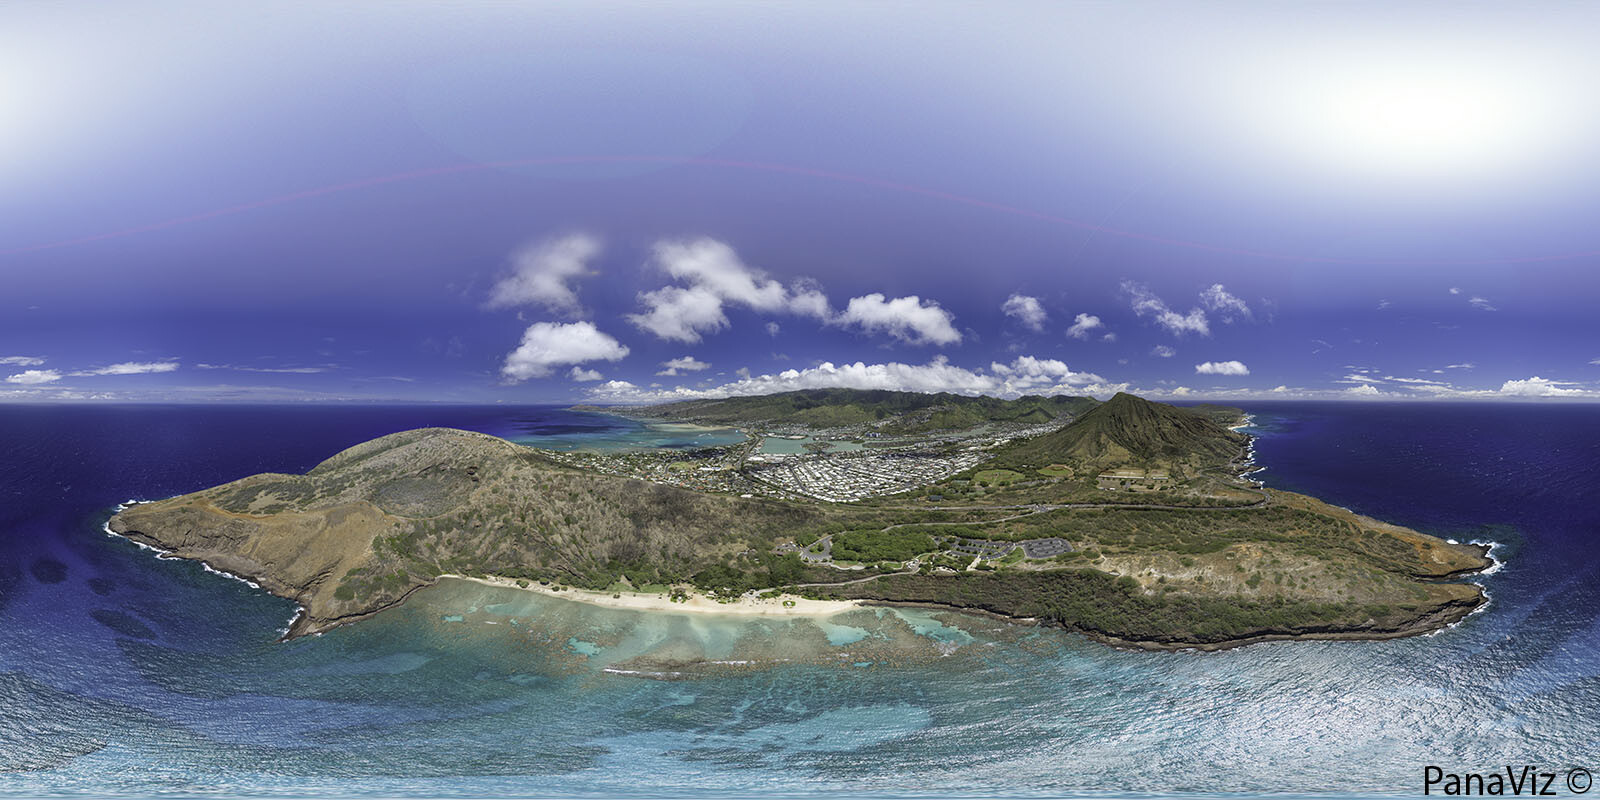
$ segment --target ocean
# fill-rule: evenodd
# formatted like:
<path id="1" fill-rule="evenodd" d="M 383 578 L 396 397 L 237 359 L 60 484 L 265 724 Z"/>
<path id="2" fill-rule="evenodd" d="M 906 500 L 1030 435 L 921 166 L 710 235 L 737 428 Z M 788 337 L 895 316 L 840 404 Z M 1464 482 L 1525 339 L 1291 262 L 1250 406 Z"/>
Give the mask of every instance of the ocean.
<path id="1" fill-rule="evenodd" d="M 1600 412 L 1583 404 L 1251 404 L 1262 481 L 1441 536 L 1494 542 L 1505 567 L 1481 579 L 1493 599 L 1487 609 L 1434 636 L 1379 642 L 1276 642 L 1212 654 L 1120 652 L 1064 632 L 945 612 L 872 610 L 815 622 L 628 612 L 458 581 L 421 591 L 401 607 L 321 636 L 278 643 L 294 605 L 189 562 L 162 559 L 102 530 L 117 503 L 182 493 L 261 471 L 303 471 L 340 449 L 394 430 L 450 425 L 557 447 L 699 446 L 731 435 L 542 407 L 362 406 L 0 406 L 0 796 L 246 797 L 1023 796 L 1410 796 L 1422 793 L 1426 765 L 1461 774 L 1532 765 L 1565 778 L 1572 768 L 1600 769 Z M 686 674 L 645 676 L 627 667 L 660 652 L 723 662 Z"/>

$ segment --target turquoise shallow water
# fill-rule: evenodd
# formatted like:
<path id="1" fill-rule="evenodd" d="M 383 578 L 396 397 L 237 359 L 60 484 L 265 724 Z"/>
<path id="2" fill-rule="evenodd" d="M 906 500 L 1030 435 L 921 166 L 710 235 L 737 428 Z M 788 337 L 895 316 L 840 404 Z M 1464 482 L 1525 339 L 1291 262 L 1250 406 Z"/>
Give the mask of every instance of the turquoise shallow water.
<path id="1" fill-rule="evenodd" d="M 1437 636 L 1395 641 L 1271 644 L 1212 654 L 1119 652 L 1061 632 L 923 609 L 863 610 L 821 621 L 627 612 L 456 580 L 420 593 L 403 607 L 320 637 L 276 643 L 293 606 L 189 563 L 163 560 L 98 530 L 110 506 L 144 486 L 155 496 L 261 469 L 302 469 L 373 427 L 441 424 L 444 410 L 337 413 L 138 411 L 131 417 L 0 418 L 12 454 L 0 482 L 0 744 L 0 795 L 151 796 L 922 796 L 1417 795 L 1425 763 L 1486 770 L 1523 762 L 1557 768 L 1600 765 L 1600 585 L 1593 556 L 1599 516 L 1578 498 L 1599 485 L 1600 434 L 1591 418 L 1507 418 L 1501 410 L 1430 410 L 1424 419 L 1374 407 L 1263 409 L 1262 477 L 1437 533 L 1499 539 L 1508 567 L 1487 579 L 1492 608 Z"/>

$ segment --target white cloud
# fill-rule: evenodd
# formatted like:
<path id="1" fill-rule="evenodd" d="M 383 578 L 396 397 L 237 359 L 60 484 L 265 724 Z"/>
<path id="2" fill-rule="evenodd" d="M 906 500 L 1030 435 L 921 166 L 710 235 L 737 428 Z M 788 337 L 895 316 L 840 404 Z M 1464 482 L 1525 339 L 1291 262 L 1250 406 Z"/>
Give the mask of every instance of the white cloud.
<path id="1" fill-rule="evenodd" d="M 729 323 L 723 309 L 726 304 L 740 305 L 765 313 L 785 312 L 826 320 L 831 312 L 826 296 L 811 282 L 801 279 L 788 289 L 759 270 L 746 266 L 730 245 L 710 237 L 683 241 L 661 241 L 654 246 L 653 257 L 658 267 L 686 285 L 665 287 L 640 294 L 639 299 L 647 311 L 627 316 L 635 326 L 666 340 L 692 343 L 700 341 L 703 335 L 727 327 Z"/>
<path id="2" fill-rule="evenodd" d="M 723 311 L 723 300 L 713 292 L 701 287 L 688 288 L 669 286 L 640 294 L 639 298 L 649 309 L 646 313 L 628 315 L 627 319 L 637 327 L 665 340 L 692 343 L 700 342 L 704 333 L 714 332 L 728 326 L 728 321 Z"/>
<path id="3" fill-rule="evenodd" d="M 659 376 L 677 376 L 683 372 L 696 372 L 708 369 L 712 364 L 700 361 L 691 356 L 684 356 L 660 363 L 663 369 L 655 374 Z"/>
<path id="4" fill-rule="evenodd" d="M 860 362 L 837 365 L 828 361 L 803 371 L 793 369 L 773 374 L 751 375 L 745 370 L 738 381 L 706 388 L 641 389 L 625 382 L 610 382 L 596 387 L 590 392 L 598 399 L 635 402 L 656 402 L 688 399 L 754 395 L 814 388 L 852 388 L 1013 397 L 1024 393 L 1045 394 L 1065 393 L 1106 395 L 1126 388 L 1126 384 L 1108 384 L 1097 375 L 1072 371 L 1063 361 L 1023 356 L 1006 364 L 992 363 L 988 371 L 954 366 L 941 356 L 921 365 L 894 362 L 875 364 Z"/>
<path id="5" fill-rule="evenodd" d="M 1385 376 L 1384 379 L 1390 381 L 1406 384 L 1423 385 L 1446 386 L 1445 382 L 1429 379 L 1395 376 Z"/>
<path id="6" fill-rule="evenodd" d="M 597 237 L 578 233 L 523 247 L 512 256 L 512 273 L 497 283 L 491 290 L 488 305 L 492 309 L 534 304 L 541 305 L 554 312 L 575 315 L 581 313 L 581 307 L 571 283 L 579 278 L 594 274 L 589 268 L 590 261 L 600 252 L 601 242 Z"/>
<path id="7" fill-rule="evenodd" d="M 1600 358 L 1595 358 L 1588 363 L 1591 365 L 1600 365 Z"/>
<path id="8" fill-rule="evenodd" d="M 765 330 L 769 336 L 777 336 L 781 329 L 779 323 L 768 321 L 765 326 Z"/>
<path id="9" fill-rule="evenodd" d="M 1469 299 L 1469 304 L 1480 310 L 1487 311 L 1497 311 L 1498 309 L 1494 306 L 1485 298 L 1481 296 L 1474 296 Z"/>
<path id="10" fill-rule="evenodd" d="M 1230 376 L 1246 376 L 1250 374 L 1249 370 L 1245 364 L 1236 360 L 1221 362 L 1204 362 L 1195 366 L 1196 374 L 1204 374 Z"/>
<path id="11" fill-rule="evenodd" d="M 1509 380 L 1504 382 L 1498 393 L 1503 396 L 1528 397 L 1584 396 L 1590 393 L 1578 388 L 1572 388 L 1572 383 L 1545 379 L 1536 376 L 1521 380 Z"/>
<path id="12" fill-rule="evenodd" d="M 1124 280 L 1121 285 L 1122 291 L 1130 296 L 1132 310 L 1140 317 L 1151 317 L 1159 325 L 1175 335 L 1181 336 L 1187 333 L 1196 333 L 1206 337 L 1210 334 L 1208 319 L 1203 310 L 1197 307 L 1192 309 L 1186 314 L 1180 314 L 1170 309 L 1162 299 L 1155 295 L 1143 284 L 1130 280 Z"/>
<path id="13" fill-rule="evenodd" d="M 1108 343 L 1113 343 L 1117 341 L 1117 334 L 1113 332 L 1108 332 L 1101 337 L 1102 341 Z"/>
<path id="14" fill-rule="evenodd" d="M 1381 380 L 1373 378 L 1361 374 L 1354 373 L 1346 375 L 1343 379 L 1335 381 L 1341 383 L 1358 383 L 1373 384 L 1381 382 Z"/>
<path id="15" fill-rule="evenodd" d="M 105 367 L 88 370 L 76 371 L 70 374 L 77 376 L 128 375 L 172 372 L 178 369 L 180 364 L 174 361 L 165 361 L 161 362 L 122 362 Z"/>
<path id="16" fill-rule="evenodd" d="M 26 385 L 39 385 L 59 381 L 63 376 L 58 370 L 38 370 L 30 369 L 19 373 L 13 374 L 6 378 L 7 383 Z"/>
<path id="17" fill-rule="evenodd" d="M 953 315 L 932 301 L 925 301 L 914 295 L 889 300 L 882 293 L 873 293 L 860 297 L 852 298 L 844 311 L 830 321 L 834 324 L 847 327 L 855 327 L 868 332 L 885 332 L 897 339 L 912 344 L 929 344 L 942 345 L 959 343 L 963 337 L 953 326 Z"/>
<path id="18" fill-rule="evenodd" d="M 508 355 L 501 371 L 507 379 L 517 381 L 549 375 L 556 367 L 600 360 L 616 361 L 625 357 L 630 349 L 610 336 L 598 330 L 593 323 L 584 321 L 572 323 L 539 322 L 528 327 L 518 348 Z"/>
<path id="19" fill-rule="evenodd" d="M 1364 397 L 1370 397 L 1381 396 L 1383 393 L 1373 386 L 1369 384 L 1350 387 L 1344 390 L 1344 394 L 1351 396 Z"/>
<path id="20" fill-rule="evenodd" d="M 1457 287 L 1450 287 L 1448 290 L 1449 294 L 1453 295 L 1457 295 L 1461 294 L 1461 289 Z"/>
<path id="21" fill-rule="evenodd" d="M 1212 285 L 1201 292 L 1200 297 L 1202 305 L 1205 309 L 1217 313 L 1224 323 L 1231 323 L 1240 318 L 1247 319 L 1252 318 L 1252 313 L 1247 304 L 1240 298 L 1226 291 L 1223 285 L 1219 283 Z"/>
<path id="22" fill-rule="evenodd" d="M 1156 345 L 1150 353 L 1154 356 L 1164 358 L 1170 358 L 1176 355 L 1176 349 L 1165 345 Z"/>
<path id="23" fill-rule="evenodd" d="M 688 241 L 662 241 L 655 246 L 654 253 L 658 265 L 669 274 L 693 286 L 701 286 L 724 300 L 745 305 L 760 311 L 779 311 L 788 303 L 789 293 L 778 281 L 767 278 L 764 274 L 745 265 L 729 245 L 715 239 L 702 238 Z"/>
<path id="24" fill-rule="evenodd" d="M 10 356 L 8 357 L 0 357 L 0 365 L 11 366 L 21 366 L 28 367 L 41 365 L 45 363 L 45 359 L 36 357 L 20 356 Z"/>
<path id="25" fill-rule="evenodd" d="M 1000 380 L 1001 384 L 991 393 L 1007 396 L 1029 392 L 1048 386 L 1056 390 L 1069 386 L 1076 387 L 1106 384 L 1105 379 L 1096 374 L 1074 372 L 1064 362 L 1054 359 L 1041 359 L 1031 356 L 1019 356 L 1007 364 L 996 362 L 990 364 L 990 372 Z"/>
<path id="26" fill-rule="evenodd" d="M 599 371 L 585 368 L 574 365 L 569 372 L 570 379 L 575 382 L 589 382 L 602 380 L 603 376 Z"/>
<path id="27" fill-rule="evenodd" d="M 797 282 L 789 301 L 787 310 L 802 317 L 809 317 L 825 321 L 831 314 L 831 306 L 825 295 L 819 288 L 803 280 Z"/>
<path id="28" fill-rule="evenodd" d="M 1020 294 L 1012 294 L 1003 304 L 1001 308 L 1004 314 L 1017 320 L 1026 327 L 1035 332 L 1041 332 L 1048 317 L 1037 298 Z"/>
<path id="29" fill-rule="evenodd" d="M 1087 339 L 1090 331 L 1103 327 L 1100 317 L 1085 313 L 1080 313 L 1075 316 L 1074 323 L 1065 331 L 1069 337 L 1080 339 Z"/>
<path id="30" fill-rule="evenodd" d="M 1446 365 L 1445 369 L 1458 369 L 1471 370 L 1475 368 L 1476 364 L 1472 362 L 1467 362 L 1463 363 Z"/>

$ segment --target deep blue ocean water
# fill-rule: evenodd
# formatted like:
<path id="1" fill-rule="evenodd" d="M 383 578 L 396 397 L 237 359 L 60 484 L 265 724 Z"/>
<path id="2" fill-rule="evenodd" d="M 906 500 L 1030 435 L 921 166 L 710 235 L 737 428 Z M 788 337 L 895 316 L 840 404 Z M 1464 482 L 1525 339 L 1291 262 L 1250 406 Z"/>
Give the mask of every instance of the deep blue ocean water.
<path id="1" fill-rule="evenodd" d="M 441 584 L 392 611 L 319 637 L 276 643 L 293 605 L 188 562 L 161 559 L 101 529 L 117 502 L 182 493 L 259 471 L 302 471 L 342 448 L 392 431 L 441 424 L 563 446 L 616 443 L 692 446 L 694 436 L 550 408 L 376 407 L 0 407 L 0 795 L 409 796 L 817 795 L 980 796 L 1099 794 L 1418 795 L 1426 763 L 1479 772 L 1514 764 L 1600 769 L 1600 409 L 1573 405 L 1254 404 L 1262 480 L 1441 536 L 1499 541 L 1505 569 L 1482 579 L 1493 599 L 1488 610 L 1439 635 L 1387 642 L 1281 643 L 1212 654 L 1119 652 L 1064 633 L 951 614 L 893 613 L 809 625 L 618 611 L 466 583 Z M 725 659 L 803 639 L 807 629 L 846 649 L 882 645 L 875 653 L 663 682 L 605 671 L 632 654 L 663 646 Z M 910 636 L 941 640 L 943 658 L 895 657 L 893 647 Z"/>

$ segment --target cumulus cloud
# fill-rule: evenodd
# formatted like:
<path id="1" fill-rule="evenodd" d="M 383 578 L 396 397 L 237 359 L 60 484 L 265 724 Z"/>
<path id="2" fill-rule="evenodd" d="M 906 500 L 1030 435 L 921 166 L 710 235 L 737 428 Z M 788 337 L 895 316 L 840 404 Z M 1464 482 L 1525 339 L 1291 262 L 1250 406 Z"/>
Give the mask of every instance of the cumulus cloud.
<path id="1" fill-rule="evenodd" d="M 781 329 L 779 324 L 775 322 L 766 322 L 765 329 L 769 336 L 777 336 Z"/>
<path id="2" fill-rule="evenodd" d="M 75 371 L 70 375 L 79 376 L 128 375 L 172 372 L 178 369 L 180 365 L 177 361 L 164 361 L 160 362 L 123 362 L 104 367 L 89 370 Z"/>
<path id="3" fill-rule="evenodd" d="M 660 363 L 665 368 L 655 374 L 659 376 L 676 376 L 685 372 L 696 372 L 708 369 L 712 365 L 707 362 L 700 361 L 692 356 L 685 356 Z"/>
<path id="4" fill-rule="evenodd" d="M 845 364 L 824 363 L 804 370 L 789 369 L 779 373 L 756 375 L 741 370 L 739 380 L 718 386 L 703 388 L 643 389 L 627 382 L 612 381 L 593 388 L 591 393 L 596 399 L 635 402 L 650 402 L 767 394 L 804 389 L 829 388 L 872 389 L 1012 397 L 1025 393 L 1109 394 L 1125 389 L 1127 384 L 1109 384 L 1097 375 L 1072 371 L 1063 361 L 1023 356 L 1006 363 L 992 363 L 988 370 L 957 367 L 941 355 L 922 365 L 894 362 L 875 364 L 860 362 Z"/>
<path id="5" fill-rule="evenodd" d="M 1151 355 L 1163 358 L 1170 358 L 1176 355 L 1176 351 L 1174 348 L 1164 345 L 1157 345 L 1151 350 Z"/>
<path id="6" fill-rule="evenodd" d="M 1504 396 L 1519 397 L 1542 397 L 1581 396 L 1590 394 L 1568 382 L 1555 381 L 1535 376 L 1521 380 L 1509 380 L 1504 382 L 1498 393 Z"/>
<path id="7" fill-rule="evenodd" d="M 1065 331 L 1069 337 L 1086 340 L 1091 330 L 1104 327 L 1099 317 L 1085 313 L 1080 313 L 1075 316 L 1074 323 Z"/>
<path id="8" fill-rule="evenodd" d="M 1374 397 L 1383 395 L 1376 387 L 1369 384 L 1350 387 L 1344 390 L 1344 394 L 1349 396 L 1364 397 Z"/>
<path id="9" fill-rule="evenodd" d="M 586 369 L 580 366 L 573 366 L 569 372 L 570 379 L 575 382 L 587 382 L 598 381 L 602 379 L 603 375 L 596 370 Z"/>
<path id="10" fill-rule="evenodd" d="M 929 344 L 942 345 L 959 343 L 963 337 L 953 326 L 953 315 L 931 300 L 925 301 L 915 295 L 890 299 L 879 292 L 851 299 L 845 310 L 831 320 L 832 324 L 848 327 L 854 327 L 867 332 L 884 332 L 895 338 L 910 344 Z"/>
<path id="11" fill-rule="evenodd" d="M 1460 295 L 1462 290 L 1458 287 L 1450 287 L 1447 292 L 1452 295 Z"/>
<path id="12" fill-rule="evenodd" d="M 1034 332 L 1041 332 L 1047 319 L 1047 315 L 1038 299 L 1034 297 L 1020 294 L 1012 294 L 1003 304 L 1001 308 L 1004 314 L 1017 320 L 1023 325 Z"/>
<path id="13" fill-rule="evenodd" d="M 487 305 L 491 308 L 505 308 L 523 305 L 540 305 L 556 313 L 579 315 L 582 310 L 572 284 L 579 278 L 594 274 L 588 266 L 601 249 L 600 239 L 586 234 L 577 233 L 523 247 L 512 256 L 512 272 L 492 287 Z"/>
<path id="14" fill-rule="evenodd" d="M 30 369 L 8 376 L 5 381 L 12 384 L 29 385 L 40 385 L 58 381 L 64 376 L 58 370 L 44 370 Z"/>
<path id="15" fill-rule="evenodd" d="M 1195 373 L 1202 374 L 1232 376 L 1245 376 L 1251 374 L 1245 363 L 1235 360 L 1221 362 L 1204 362 L 1195 366 Z"/>
<path id="16" fill-rule="evenodd" d="M 990 372 L 1000 380 L 1001 384 L 994 393 L 1007 396 L 1029 392 L 1045 387 L 1057 390 L 1067 387 L 1081 387 L 1107 384 L 1105 379 L 1096 374 L 1072 371 L 1064 362 L 1054 359 L 1041 359 L 1031 356 L 1019 356 L 1007 364 L 996 362 L 990 364 Z"/>
<path id="17" fill-rule="evenodd" d="M 45 359 L 36 357 L 22 356 L 9 356 L 7 357 L 0 357 L 0 365 L 9 366 L 21 366 L 26 367 L 39 366 L 45 364 Z"/>
<path id="18" fill-rule="evenodd" d="M 696 343 L 702 340 L 704 334 L 725 328 L 729 323 L 723 311 L 723 300 L 711 291 L 700 287 L 688 288 L 670 286 L 639 294 L 639 300 L 650 309 L 645 313 L 628 315 L 627 319 L 637 327 L 662 339 L 687 343 Z"/>
<path id="19" fill-rule="evenodd" d="M 705 334 L 724 329 L 729 323 L 723 308 L 727 305 L 742 306 L 765 313 L 784 312 L 826 320 L 831 312 L 827 299 L 813 283 L 802 280 L 787 288 L 761 271 L 745 265 L 731 246 L 711 238 L 658 242 L 652 250 L 656 266 L 683 284 L 640 293 L 639 299 L 646 311 L 627 316 L 635 326 L 665 340 L 691 343 L 700 341 Z"/>
<path id="20" fill-rule="evenodd" d="M 1197 307 L 1184 314 L 1174 311 L 1159 297 L 1152 293 L 1146 285 L 1132 280 L 1124 280 L 1121 285 L 1122 291 L 1129 296 L 1132 309 L 1140 318 L 1152 318 L 1156 323 L 1176 336 L 1181 336 L 1187 333 L 1196 333 L 1205 337 L 1210 334 L 1209 323 L 1204 310 Z"/>
<path id="21" fill-rule="evenodd" d="M 1247 319 L 1252 317 L 1252 313 L 1247 304 L 1240 298 L 1226 291 L 1222 283 L 1214 284 L 1202 291 L 1200 297 L 1202 306 L 1207 310 L 1217 313 L 1224 323 L 1231 323 L 1238 319 Z"/>
<path id="22" fill-rule="evenodd" d="M 707 237 L 689 241 L 663 241 L 654 246 L 654 254 L 658 265 L 669 274 L 694 286 L 700 286 L 730 302 L 743 304 L 761 311 L 778 311 L 789 301 L 789 293 L 779 282 L 744 264 L 730 245 Z"/>
<path id="23" fill-rule="evenodd" d="M 629 354 L 629 348 L 621 344 L 614 338 L 598 330 L 593 323 L 585 321 L 572 323 L 539 322 L 528 327 L 518 348 L 507 356 L 501 372 L 508 380 L 519 381 L 546 376 L 558 367 L 599 360 L 617 361 Z"/>

